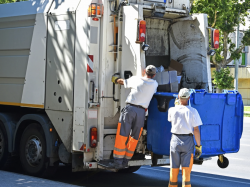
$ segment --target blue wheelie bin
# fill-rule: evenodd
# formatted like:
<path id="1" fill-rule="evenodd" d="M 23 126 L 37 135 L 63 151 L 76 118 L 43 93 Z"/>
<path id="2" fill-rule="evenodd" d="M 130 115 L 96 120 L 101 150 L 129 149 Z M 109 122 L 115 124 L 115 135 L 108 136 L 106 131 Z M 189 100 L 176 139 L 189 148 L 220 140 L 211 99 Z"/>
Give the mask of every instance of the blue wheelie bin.
<path id="1" fill-rule="evenodd" d="M 239 151 L 240 147 L 240 141 L 243 129 L 243 115 L 244 111 L 242 97 L 238 92 L 232 91 L 220 94 L 210 93 L 205 92 L 205 90 L 195 90 L 190 97 L 190 105 L 196 109 L 200 115 L 203 125 L 199 127 L 201 135 L 202 153 L 200 158 L 201 160 L 207 157 L 219 156 L 229 153 L 235 153 Z M 170 107 L 174 107 L 174 103 L 178 93 L 157 92 L 153 98 L 148 109 L 149 113 L 147 125 L 147 148 L 154 153 L 160 155 L 170 155 L 171 125 L 168 121 L 168 110 Z M 218 165 L 223 168 L 228 165 L 228 160 L 224 157 L 226 161 L 223 167 L 218 160 Z"/>

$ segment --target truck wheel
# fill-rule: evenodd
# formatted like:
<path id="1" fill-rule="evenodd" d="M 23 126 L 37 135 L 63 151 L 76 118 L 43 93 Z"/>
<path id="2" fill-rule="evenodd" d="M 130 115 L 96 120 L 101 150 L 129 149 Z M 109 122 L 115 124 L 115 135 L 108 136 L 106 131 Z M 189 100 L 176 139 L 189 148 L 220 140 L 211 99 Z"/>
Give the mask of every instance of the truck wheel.
<path id="1" fill-rule="evenodd" d="M 35 176 L 44 176 L 49 164 L 49 159 L 46 155 L 46 142 L 44 133 L 42 128 L 39 124 L 33 123 L 28 126 L 24 131 L 21 138 L 20 147 L 20 159 L 22 166 L 22 167 L 27 174 Z"/>
<path id="2" fill-rule="evenodd" d="M 141 166 L 131 166 L 131 167 L 119 170 L 118 173 L 131 173 L 135 172 L 139 170 Z"/>
<path id="3" fill-rule="evenodd" d="M 229 160 L 225 157 L 223 155 L 223 163 L 221 163 L 221 162 L 218 158 L 217 162 L 218 166 L 223 169 L 227 168 L 229 164 Z"/>
<path id="4" fill-rule="evenodd" d="M 5 129 L 1 121 L 0 124 L 0 169 L 7 169 L 9 165 L 9 163 L 11 159 L 11 155 L 8 150 L 8 143 L 7 134 Z"/>

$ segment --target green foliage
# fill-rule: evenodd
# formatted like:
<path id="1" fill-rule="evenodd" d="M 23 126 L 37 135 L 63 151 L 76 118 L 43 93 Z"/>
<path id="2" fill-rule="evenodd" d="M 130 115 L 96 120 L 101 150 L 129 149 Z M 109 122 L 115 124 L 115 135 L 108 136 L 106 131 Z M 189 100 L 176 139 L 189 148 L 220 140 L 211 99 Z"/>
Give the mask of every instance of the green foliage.
<path id="1" fill-rule="evenodd" d="M 244 117 L 250 117 L 250 114 L 246 113 L 244 113 Z"/>
<path id="2" fill-rule="evenodd" d="M 213 71 L 213 74 L 214 78 L 213 83 L 218 87 L 216 88 L 223 89 L 232 89 L 234 88 L 233 83 L 234 78 L 231 74 L 230 76 L 230 71 L 229 67 L 222 69 L 219 71 Z"/>
<path id="3" fill-rule="evenodd" d="M 250 112 L 250 106 L 244 106 L 244 111 L 246 111 Z"/>
<path id="4" fill-rule="evenodd" d="M 13 3 L 17 1 L 17 0 L 0 0 L 0 4 Z M 20 1 L 28 1 L 26 0 L 18 0 Z"/>
<path id="5" fill-rule="evenodd" d="M 211 60 L 215 65 L 219 67 L 223 67 L 235 59 L 240 59 L 242 51 L 240 50 L 245 46 L 250 45 L 250 31 L 245 31 L 244 36 L 242 40 L 242 45 L 237 50 L 235 44 L 228 38 L 229 34 L 234 32 L 238 24 L 245 25 L 245 19 L 248 14 L 248 9 L 250 9 L 250 0 L 195 0 L 192 7 L 191 13 L 206 13 L 208 16 L 208 20 L 209 26 L 220 30 L 220 47 L 216 50 L 216 54 L 215 58 L 211 58 Z M 231 55 L 229 59 L 224 59 L 225 55 L 226 57 L 229 51 Z"/>
<path id="6" fill-rule="evenodd" d="M 17 0 L 0 0 L 0 4 L 11 3 L 15 2 Z"/>

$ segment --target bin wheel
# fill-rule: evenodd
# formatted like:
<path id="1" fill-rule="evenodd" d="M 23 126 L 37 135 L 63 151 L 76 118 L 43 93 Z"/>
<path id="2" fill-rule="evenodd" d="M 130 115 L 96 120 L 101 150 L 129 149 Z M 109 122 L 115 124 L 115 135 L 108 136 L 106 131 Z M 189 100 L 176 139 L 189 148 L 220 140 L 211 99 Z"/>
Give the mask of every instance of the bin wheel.
<path id="1" fill-rule="evenodd" d="M 223 169 L 227 168 L 229 164 L 229 160 L 225 157 L 223 155 L 223 162 L 222 164 L 219 158 L 217 161 L 217 163 L 219 167 Z"/>

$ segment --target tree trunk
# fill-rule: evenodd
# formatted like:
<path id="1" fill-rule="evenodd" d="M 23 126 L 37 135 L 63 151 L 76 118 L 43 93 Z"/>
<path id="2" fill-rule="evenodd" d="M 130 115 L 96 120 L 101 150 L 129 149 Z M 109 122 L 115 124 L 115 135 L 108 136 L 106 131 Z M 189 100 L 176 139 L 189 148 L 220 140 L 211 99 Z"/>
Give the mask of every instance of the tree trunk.
<path id="1" fill-rule="evenodd" d="M 222 93 L 222 91 L 223 89 L 216 88 L 216 93 Z"/>
<path id="2" fill-rule="evenodd" d="M 226 32 L 223 32 L 223 57 L 224 57 L 222 61 L 221 66 L 223 69 L 226 65 L 227 58 L 228 52 L 228 35 L 230 35 Z"/>
<path id="3" fill-rule="evenodd" d="M 221 65 L 216 65 L 216 71 L 218 72 L 222 69 Z"/>

